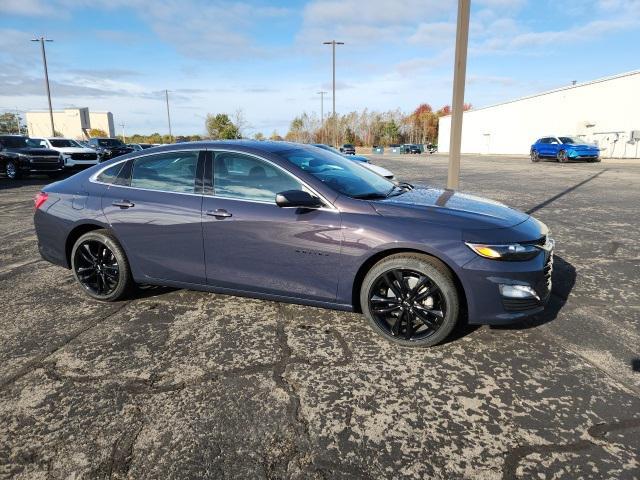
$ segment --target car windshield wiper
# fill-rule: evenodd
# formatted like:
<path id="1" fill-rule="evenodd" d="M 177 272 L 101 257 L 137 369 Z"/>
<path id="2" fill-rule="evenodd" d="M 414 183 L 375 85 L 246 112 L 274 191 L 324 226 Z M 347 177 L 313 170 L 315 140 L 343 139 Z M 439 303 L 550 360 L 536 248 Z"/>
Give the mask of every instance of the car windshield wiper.
<path id="1" fill-rule="evenodd" d="M 393 196 L 397 196 L 402 194 L 414 188 L 409 184 L 405 184 L 401 183 L 397 185 L 394 185 L 388 193 L 387 193 L 385 197 L 388 198 Z"/>
<path id="2" fill-rule="evenodd" d="M 387 198 L 387 196 L 389 196 L 379 192 L 369 192 L 371 193 L 366 193 L 358 195 L 353 195 L 352 198 L 359 199 L 367 200 L 376 199 L 382 199 Z"/>

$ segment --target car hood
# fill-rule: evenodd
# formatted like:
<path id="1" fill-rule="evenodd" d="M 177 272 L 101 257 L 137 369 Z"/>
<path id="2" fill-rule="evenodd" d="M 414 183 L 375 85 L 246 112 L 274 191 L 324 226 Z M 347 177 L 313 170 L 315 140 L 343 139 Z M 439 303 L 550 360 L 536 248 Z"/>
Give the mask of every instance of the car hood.
<path id="1" fill-rule="evenodd" d="M 525 221 L 529 218 L 527 214 L 511 208 L 501 203 L 487 199 L 446 189 L 440 189 L 421 186 L 400 195 L 381 200 L 372 201 L 371 204 L 380 215 L 387 216 L 413 217 L 460 228 L 466 230 L 512 227 Z"/>
<path id="2" fill-rule="evenodd" d="M 393 178 L 394 174 L 388 170 L 384 168 L 370 163 L 366 163 L 362 162 L 360 165 L 384 177 L 389 178 Z"/>
<path id="3" fill-rule="evenodd" d="M 36 148 L 24 147 L 22 148 L 7 148 L 7 150 L 15 153 L 19 153 L 27 155 L 42 156 L 50 156 L 59 155 L 59 152 L 55 150 L 42 148 Z"/>
<path id="4" fill-rule="evenodd" d="M 60 152 L 69 154 L 74 153 L 97 153 L 93 149 L 85 147 L 59 147 L 54 149 Z"/>

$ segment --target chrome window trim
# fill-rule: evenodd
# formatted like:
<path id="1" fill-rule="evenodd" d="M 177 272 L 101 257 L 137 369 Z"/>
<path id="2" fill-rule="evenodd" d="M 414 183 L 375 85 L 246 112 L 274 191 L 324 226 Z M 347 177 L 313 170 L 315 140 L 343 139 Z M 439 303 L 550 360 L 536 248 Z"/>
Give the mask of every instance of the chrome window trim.
<path id="1" fill-rule="evenodd" d="M 315 189 L 289 171 L 265 158 L 255 154 L 237 150 L 227 149 L 193 148 L 192 149 L 176 150 L 172 150 L 165 152 L 152 152 L 120 160 L 105 166 L 89 177 L 91 183 L 135 190 L 155 192 L 171 194 L 196 196 L 210 198 L 217 198 L 227 200 L 239 201 L 272 205 L 276 205 L 275 202 L 260 200 L 243 199 L 213 195 L 206 195 L 202 193 L 196 193 L 176 192 L 127 186 L 97 181 L 97 177 L 109 168 L 131 160 L 135 161 L 140 158 L 167 153 L 190 152 L 196 151 L 198 152 L 205 151 L 214 153 L 217 152 L 234 153 L 246 155 L 254 157 L 275 167 L 292 177 L 320 199 L 327 206 L 312 210 L 339 212 L 337 208 L 322 195 L 318 193 Z M 212 165 L 212 178 L 215 176 Z"/>

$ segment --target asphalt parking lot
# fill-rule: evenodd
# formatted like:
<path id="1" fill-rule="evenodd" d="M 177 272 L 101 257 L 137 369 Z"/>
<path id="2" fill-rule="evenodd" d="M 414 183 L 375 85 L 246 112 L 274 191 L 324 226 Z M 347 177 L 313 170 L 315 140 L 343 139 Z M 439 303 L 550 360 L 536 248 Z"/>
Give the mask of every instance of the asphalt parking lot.
<path id="1" fill-rule="evenodd" d="M 235 297 L 168 289 L 146 289 L 129 301 L 107 305 L 88 300 L 74 283 L 71 273 L 39 259 L 32 221 L 32 197 L 48 179 L 0 182 L 0 478 L 377 478 L 591 478 L 640 479 L 640 160 L 608 160 L 595 164 L 530 163 L 526 158 L 464 157 L 460 189 L 501 201 L 534 214 L 551 228 L 557 243 L 552 300 L 544 316 L 507 328 L 461 326 L 448 343 L 426 350 L 401 349 L 374 335 L 360 315 Z M 394 171 L 399 178 L 413 183 L 446 184 L 446 156 L 373 156 L 373 161 Z"/>

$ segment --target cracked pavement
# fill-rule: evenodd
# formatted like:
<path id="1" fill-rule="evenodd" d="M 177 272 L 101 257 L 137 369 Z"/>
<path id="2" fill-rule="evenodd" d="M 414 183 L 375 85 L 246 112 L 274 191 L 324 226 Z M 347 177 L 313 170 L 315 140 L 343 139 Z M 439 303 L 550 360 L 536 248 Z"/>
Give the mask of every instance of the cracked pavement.
<path id="1" fill-rule="evenodd" d="M 0 478 L 32 479 L 85 478 L 363 478 L 475 478 L 486 479 L 539 478 L 640 479 L 640 226 L 640 161 L 606 160 L 599 164 L 532 164 L 522 157 L 463 157 L 461 188 L 531 212 L 550 227 L 557 242 L 553 297 L 545 315 L 508 328 L 460 326 L 447 343 L 427 350 L 402 349 L 374 335 L 361 315 L 244 298 L 161 288 L 145 288 L 129 301 L 103 305 L 84 296 L 68 271 L 39 260 L 32 222 L 32 197 L 47 180 L 37 178 L 16 183 L 0 177 L 0 425 Z M 443 186 L 446 179 L 446 156 L 383 156 L 372 160 L 394 171 L 401 180 Z"/>

